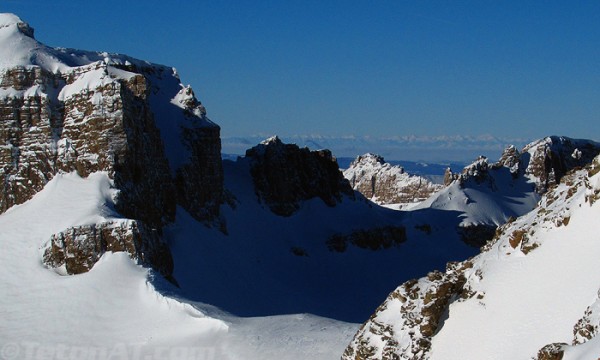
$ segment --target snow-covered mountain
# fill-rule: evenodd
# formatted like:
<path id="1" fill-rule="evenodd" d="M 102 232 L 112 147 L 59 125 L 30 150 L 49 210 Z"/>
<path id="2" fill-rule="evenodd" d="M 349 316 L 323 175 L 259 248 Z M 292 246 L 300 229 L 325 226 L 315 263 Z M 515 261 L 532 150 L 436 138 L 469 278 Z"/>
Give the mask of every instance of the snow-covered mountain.
<path id="1" fill-rule="evenodd" d="M 555 185 L 561 178 L 570 189 L 545 202 L 547 210 L 536 210 L 535 233 L 513 233 L 509 259 L 545 253 L 544 224 L 562 224 L 562 230 L 578 223 L 576 217 L 587 204 L 575 202 L 585 185 L 588 202 L 597 197 L 596 177 L 565 174 L 574 167 L 583 166 L 597 154 L 597 143 L 549 137 L 519 153 L 509 149 L 497 165 L 480 160 L 460 174 L 448 173 L 449 186 L 412 211 L 399 211 L 381 207 L 354 191 L 329 150 L 312 151 L 273 137 L 249 147 L 242 158 L 221 161 L 219 127 L 211 121 L 190 87 L 183 86 L 174 69 L 122 55 L 48 47 L 35 40 L 33 29 L 15 15 L 0 13 L 0 267 L 0 358 L 287 359 L 337 359 L 365 319 L 397 284 L 476 255 L 478 249 L 464 243 L 457 229 L 462 222 L 480 219 L 495 226 L 533 206 L 543 192 L 557 195 Z M 422 313 L 429 319 L 420 333 L 407 331 L 419 345 L 437 330 L 438 312 L 464 283 L 492 298 L 494 288 L 460 280 L 469 272 L 469 261 L 451 265 L 448 273 L 434 272 L 427 277 L 441 289 Z M 578 337 L 597 332 L 596 297 L 579 323 Z M 563 340 L 543 336 L 544 344 Z M 418 303 L 420 289 L 408 297 Z M 583 352 L 589 344 L 567 350 Z M 354 351 L 363 355 L 359 339 Z M 525 216 L 511 224 L 526 224 Z M 489 273 L 501 273 L 499 264 Z M 388 341 L 386 336 L 367 341 Z M 517 289 L 530 285 L 524 279 Z M 482 216 L 481 210 L 497 211 Z"/>
<path id="2" fill-rule="evenodd" d="M 344 343 L 355 330 L 355 325 L 309 315 L 285 315 L 255 319 L 238 318 L 201 303 L 178 297 L 182 292 L 164 279 L 176 283 L 172 271 L 183 272 L 171 254 L 172 246 L 203 241 L 200 235 L 165 236 L 177 232 L 176 219 L 212 234 L 213 241 L 225 226 L 219 212 L 225 199 L 218 126 L 210 121 L 189 87 L 182 86 L 174 69 L 121 55 L 48 47 L 35 40 L 33 28 L 13 14 L 0 14 L 0 216 L 0 269 L 4 275 L 0 280 L 0 359 L 39 358 L 163 358 L 226 359 L 255 358 L 295 359 L 305 354 L 328 359 L 340 353 Z M 193 259 L 197 263 L 213 255 L 204 253 Z M 201 282 L 204 274 L 194 274 L 196 282 Z M 307 331 L 312 328 L 321 329 L 317 334 Z M 211 276 L 220 274 L 217 266 Z"/>
<path id="3" fill-rule="evenodd" d="M 598 200 L 600 191 L 599 157 L 585 168 L 562 174 L 560 183 L 550 185 L 535 210 L 502 226 L 492 241 L 486 245 L 479 256 L 457 263 L 449 263 L 445 272 L 431 272 L 426 277 L 406 282 L 392 292 L 371 318 L 364 324 L 344 353 L 343 359 L 595 359 L 600 356 L 599 328 L 600 276 L 597 263 L 600 256 L 600 239 L 594 230 L 600 211 Z M 551 139 L 546 139 L 536 144 L 548 145 Z"/>
<path id="4" fill-rule="evenodd" d="M 499 160 L 495 163 L 490 163 L 487 158 L 481 157 L 463 169 L 461 173 L 453 173 L 448 170 L 445 176 L 446 187 L 415 207 L 415 209 L 433 209 L 459 211 L 461 215 L 458 230 L 465 241 L 477 246 L 481 246 L 494 236 L 497 227 L 505 223 L 512 218 L 520 216 L 534 209 L 540 197 L 549 187 L 557 184 L 565 173 L 571 170 L 588 164 L 600 151 L 600 144 L 588 140 L 574 139 L 565 137 L 551 136 L 532 142 L 519 151 L 513 146 L 507 147 Z"/>
<path id="5" fill-rule="evenodd" d="M 174 69 L 121 55 L 48 47 L 33 39 L 33 29 L 13 14 L 1 14 L 0 19 L 0 197 L 0 269 L 5 275 L 0 280 L 0 348 L 3 355 L 38 354 L 88 351 L 75 357 L 92 357 L 89 352 L 137 351 L 142 358 L 165 358 L 156 354 L 173 349 L 207 352 L 198 358 L 240 359 L 331 358 L 339 355 L 358 326 L 340 320 L 361 322 L 397 282 L 473 254 L 474 250 L 439 228 L 423 223 L 423 216 L 412 216 L 379 207 L 353 191 L 329 151 L 311 151 L 273 139 L 251 148 L 245 157 L 235 161 L 221 162 L 219 127 L 211 122 L 190 88 L 182 85 Z M 452 222 L 453 215 L 449 212 L 440 217 Z M 260 318 L 241 318 L 225 312 Z M 360 289 L 368 296 L 353 296 Z M 396 273 L 382 278 L 379 273 Z"/>
<path id="6" fill-rule="evenodd" d="M 368 154 L 357 157 L 344 172 L 344 177 L 349 180 L 354 190 L 358 191 L 368 198 L 377 203 L 382 205 L 391 204 L 408 204 L 417 203 L 423 201 L 442 188 L 440 184 L 435 184 L 422 177 L 406 173 L 403 167 L 392 165 L 384 161 L 383 157 L 375 154 Z"/>

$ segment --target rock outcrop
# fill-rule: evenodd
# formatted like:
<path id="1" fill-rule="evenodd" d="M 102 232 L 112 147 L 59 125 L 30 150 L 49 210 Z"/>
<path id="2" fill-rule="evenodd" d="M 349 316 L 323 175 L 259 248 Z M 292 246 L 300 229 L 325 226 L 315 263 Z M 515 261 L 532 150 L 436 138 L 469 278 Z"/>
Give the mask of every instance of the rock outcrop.
<path id="1" fill-rule="evenodd" d="M 331 236 L 327 242 L 327 245 L 330 250 L 338 252 L 344 252 L 350 243 L 360 248 L 374 250 L 387 249 L 393 246 L 397 246 L 406 241 L 407 239 L 406 231 L 405 227 L 399 226 L 387 226 L 368 229 L 355 230 L 347 234 L 335 234 Z"/>
<path id="2" fill-rule="evenodd" d="M 486 193 L 497 205 L 508 198 L 538 198 L 552 187 L 557 185 L 568 172 L 582 167 L 591 162 L 594 157 L 600 153 L 600 144 L 588 140 L 572 139 L 564 137 L 551 136 L 528 144 L 520 153 L 514 146 L 507 147 L 498 161 L 492 164 L 484 155 L 467 166 L 459 173 L 454 173 L 448 168 L 444 177 L 445 191 L 440 192 L 440 199 L 462 191 L 465 202 L 462 208 L 455 206 L 454 210 L 464 210 L 468 215 L 459 226 L 457 230 L 465 242 L 474 246 L 481 247 L 493 237 L 496 228 L 512 217 L 517 217 L 529 211 L 534 207 L 521 206 L 517 208 L 507 202 L 492 211 L 491 207 L 485 207 L 488 213 L 504 213 L 504 216 L 486 219 L 469 214 L 469 205 L 479 202 L 481 207 L 482 200 L 478 194 Z M 477 222 L 468 219 L 472 217 L 478 218 Z M 472 200 L 477 195 L 479 200 Z M 477 212 L 483 212 L 480 207 Z M 433 207 L 437 206 L 434 200 Z M 533 206 L 536 202 L 530 202 Z"/>
<path id="3" fill-rule="evenodd" d="M 524 266 L 529 255 L 550 242 L 548 251 L 561 251 L 556 242 L 573 242 L 573 233 L 582 236 L 581 230 L 576 230 L 568 235 L 560 235 L 565 227 L 569 227 L 575 211 L 588 217 L 591 208 L 600 196 L 600 181 L 596 175 L 600 168 L 598 156 L 583 169 L 574 169 L 561 176 L 561 183 L 548 188 L 536 209 L 499 227 L 494 238 L 483 247 L 480 255 L 462 262 L 448 264 L 445 273 L 434 272 L 421 279 L 408 281 L 393 291 L 383 303 L 363 325 L 345 351 L 342 360 L 369 359 L 429 359 L 432 351 L 432 341 L 453 317 L 452 304 L 466 302 L 483 314 L 486 310 L 488 291 L 498 284 L 486 280 L 486 275 L 493 276 L 502 271 L 501 264 L 519 263 L 512 268 Z M 600 325 L 600 300 L 596 299 L 590 306 L 581 309 L 582 318 L 573 325 L 573 339 L 571 343 L 555 343 L 529 350 L 534 352 L 522 356 L 535 356 L 539 359 L 561 359 L 565 352 L 598 336 Z M 537 311 L 532 305 L 540 295 L 536 293 L 501 294 L 495 289 L 496 296 L 519 296 L 521 302 L 528 297 L 534 298 L 523 305 L 530 311 Z M 576 267 L 580 265 L 580 259 L 568 257 L 564 259 L 555 257 L 566 263 L 560 265 L 562 270 L 570 266 Z M 553 284 L 546 288 L 556 297 L 561 290 L 559 285 L 552 283 L 552 279 L 545 279 Z M 545 321 L 548 309 L 544 308 L 535 319 Z M 456 308 L 465 309 L 460 303 Z M 526 318 L 515 320 L 527 322 Z M 579 254 L 588 254 L 583 249 Z M 583 302 L 587 301 L 587 296 L 583 296 Z M 498 341 L 495 337 L 490 343 Z M 570 298 L 576 294 L 567 294 Z M 591 260 L 597 255 L 590 255 Z M 469 324 L 462 324 L 469 329 Z M 593 239 L 586 244 L 594 243 Z M 495 307 L 491 312 L 498 311 Z"/>
<path id="4" fill-rule="evenodd" d="M 564 175 L 574 169 L 580 168 L 591 162 L 600 152 L 600 143 L 588 140 L 554 136 L 550 136 L 526 145 L 520 152 L 512 144 L 506 148 L 498 161 L 490 164 L 486 157 L 481 156 L 474 162 L 463 169 L 461 173 L 453 173 L 448 169 L 444 178 L 445 186 L 455 181 L 464 184 L 473 179 L 478 183 L 489 182 L 493 186 L 495 172 L 507 168 L 515 180 L 522 176 L 535 184 L 536 193 L 544 194 L 550 187 L 559 183 Z"/>
<path id="5" fill-rule="evenodd" d="M 419 176 L 407 174 L 401 166 L 394 166 L 384 161 L 383 157 L 373 154 L 365 154 L 356 158 L 344 172 L 344 177 L 349 180 L 353 189 L 361 193 L 367 198 L 379 204 L 396 204 L 421 202 L 442 188 L 440 184 L 435 184 L 424 178 Z"/>
<path id="6" fill-rule="evenodd" d="M 575 324 L 573 332 L 574 334 L 574 338 L 572 342 L 573 345 L 582 344 L 592 339 L 600 334 L 600 290 L 598 290 L 597 297 L 593 303 L 585 310 L 581 319 Z"/>
<path id="7" fill-rule="evenodd" d="M 435 271 L 420 279 L 408 281 L 393 291 L 368 321 L 364 323 L 342 356 L 343 360 L 392 359 L 426 359 L 431 346 L 431 339 L 436 331 L 449 303 L 462 292 L 466 279 L 464 275 L 465 270 L 473 266 L 467 262 L 449 264 L 445 273 Z"/>
<path id="8" fill-rule="evenodd" d="M 572 139 L 566 137 L 550 136 L 525 146 L 521 153 L 522 154 L 520 162 L 527 165 L 524 169 L 524 173 L 534 179 L 536 184 L 536 190 L 540 193 L 547 191 L 550 187 L 559 183 L 564 175 L 573 169 L 580 168 L 591 162 L 600 152 L 600 144 L 589 140 Z"/>
<path id="9" fill-rule="evenodd" d="M 76 172 L 83 177 L 95 172 L 106 172 L 119 192 L 115 202 L 116 210 L 126 218 L 135 219 L 138 227 L 154 229 L 160 234 L 164 225 L 174 220 L 176 204 L 180 205 L 198 220 L 211 224 L 219 221 L 219 207 L 223 200 L 223 177 L 220 150 L 219 127 L 206 117 L 206 112 L 189 87 L 183 87 L 174 69 L 115 54 L 89 52 L 70 49 L 48 47 L 33 39 L 33 29 L 14 15 L 3 13 L 0 17 L 0 47 L 11 50 L 0 55 L 0 214 L 14 205 L 27 201 L 58 173 Z M 79 266 L 67 266 L 67 272 L 72 273 L 69 269 L 89 269 L 88 262 Z M 142 240 L 150 232 L 142 231 L 139 236 Z M 93 243 L 97 241 L 91 238 L 86 242 Z M 138 251 L 131 256 L 140 257 Z"/>
<path id="10" fill-rule="evenodd" d="M 345 197 L 354 198 L 354 192 L 340 170 L 336 160 L 329 150 L 311 151 L 307 148 L 300 148 L 294 144 L 285 144 L 277 137 L 273 137 L 246 151 L 246 157 L 250 162 L 250 170 L 253 180 L 256 193 L 261 202 L 265 203 L 273 213 L 283 216 L 289 216 L 299 209 L 302 201 L 314 198 L 319 198 L 329 206 L 334 206 Z"/>
<path id="11" fill-rule="evenodd" d="M 163 242 L 159 233 L 140 222 L 132 220 L 105 222 L 93 225 L 76 226 L 52 235 L 43 257 L 44 263 L 52 267 L 58 268 L 64 266 L 65 273 L 72 274 L 79 274 L 89 271 L 104 253 L 108 251 L 115 252 L 127 252 L 131 258 L 142 264 L 151 266 L 169 279 L 173 269 L 173 261 L 168 246 Z"/>

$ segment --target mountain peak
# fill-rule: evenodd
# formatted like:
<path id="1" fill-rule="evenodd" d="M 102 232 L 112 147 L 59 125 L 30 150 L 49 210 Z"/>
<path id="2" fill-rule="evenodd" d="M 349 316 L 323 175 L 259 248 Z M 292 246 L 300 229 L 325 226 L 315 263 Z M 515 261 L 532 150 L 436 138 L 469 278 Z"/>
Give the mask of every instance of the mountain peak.
<path id="1" fill-rule="evenodd" d="M 264 145 L 268 145 L 273 144 L 279 145 L 283 144 L 279 137 L 276 135 L 274 135 L 262 141 L 260 144 Z"/>
<path id="2" fill-rule="evenodd" d="M 258 197 L 276 214 L 282 216 L 292 216 L 300 207 L 301 202 L 315 198 L 321 198 L 326 205 L 332 207 L 341 202 L 343 197 L 354 199 L 354 193 L 347 180 L 343 177 L 336 160 L 329 150 L 323 150 L 311 151 L 307 148 L 301 148 L 295 144 L 285 144 L 276 135 L 246 151 L 246 157 L 250 160 L 251 172 Z M 315 174 L 315 176 L 307 176 L 307 174 Z"/>
<path id="3" fill-rule="evenodd" d="M 30 38 L 34 38 L 34 29 L 28 24 L 20 19 L 17 15 L 10 13 L 0 13 L 0 31 L 4 31 L 9 30 L 9 32 L 11 28 L 16 28 L 18 32 L 19 32 Z"/>
<path id="4" fill-rule="evenodd" d="M 361 163 L 366 164 L 370 164 L 374 165 L 379 164 L 383 165 L 386 164 L 386 163 L 383 157 L 377 154 L 371 153 L 366 153 L 366 154 L 358 156 L 353 162 L 350 166 L 355 166 Z"/>
<path id="5" fill-rule="evenodd" d="M 385 161 L 383 157 L 379 155 L 371 153 L 367 153 L 357 157 L 344 172 L 344 176 L 348 179 L 354 190 L 358 191 L 368 198 L 377 203 L 382 204 L 408 204 L 422 201 L 441 189 L 441 186 L 432 183 L 426 179 L 419 176 L 407 174 L 403 167 L 397 165 L 393 166 Z"/>
<path id="6" fill-rule="evenodd" d="M 205 109 L 196 98 L 191 87 L 183 86 L 174 69 L 140 60 L 125 55 L 61 48 L 48 47 L 33 38 L 33 29 L 16 15 L 0 13 L 0 106 L 3 110 L 0 118 L 0 215 L 12 206 L 28 201 L 58 175 L 74 172 L 85 179 L 98 172 L 104 173 L 113 188 L 118 189 L 113 206 L 121 217 L 133 220 L 137 229 L 150 229 L 144 234 L 135 230 L 122 232 L 119 242 L 130 236 L 132 244 L 143 245 L 161 233 L 162 227 L 175 219 L 176 206 L 180 205 L 196 219 L 212 224 L 217 221 L 223 187 L 220 148 L 219 127 L 207 119 Z M 87 251 L 66 267 L 67 273 L 90 269 L 105 248 L 94 234 L 100 228 L 112 232 L 115 226 L 107 223 L 92 227 L 67 229 L 69 233 L 80 232 L 76 244 L 85 244 Z M 60 239 L 61 248 L 53 248 L 50 265 L 62 266 L 61 252 L 72 253 L 73 249 Z M 56 236 L 62 240 L 66 235 L 62 232 Z M 84 260 L 89 266 L 80 266 Z"/>

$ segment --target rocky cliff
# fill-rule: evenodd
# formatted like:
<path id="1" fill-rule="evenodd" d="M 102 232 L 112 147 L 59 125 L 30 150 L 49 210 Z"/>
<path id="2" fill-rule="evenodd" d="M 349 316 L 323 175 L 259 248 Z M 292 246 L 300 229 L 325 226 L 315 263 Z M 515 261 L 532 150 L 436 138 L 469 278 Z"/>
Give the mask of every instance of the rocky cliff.
<path id="1" fill-rule="evenodd" d="M 464 241 L 479 248 L 494 236 L 496 228 L 512 218 L 520 216 L 532 210 L 541 196 L 551 187 L 559 183 L 566 173 L 590 163 L 593 158 L 600 153 L 600 144 L 593 141 L 554 136 L 550 136 L 531 143 L 519 151 L 513 146 L 507 147 L 498 161 L 494 163 L 482 156 L 458 173 L 454 173 L 448 169 L 445 175 L 445 188 L 423 204 L 423 206 L 447 210 L 457 210 L 464 213 L 457 229 Z"/>
<path id="2" fill-rule="evenodd" d="M 354 192 L 340 170 L 336 160 L 329 150 L 311 151 L 307 148 L 300 148 L 294 144 L 285 144 L 277 137 L 273 137 L 246 151 L 246 156 L 250 162 L 250 169 L 254 184 L 256 193 L 261 202 L 265 203 L 276 215 L 289 216 L 299 209 L 302 201 L 314 198 L 319 198 L 329 206 L 334 206 L 346 196 L 354 199 Z"/>
<path id="3" fill-rule="evenodd" d="M 407 174 L 401 166 L 394 166 L 384 161 L 383 157 L 370 153 L 358 157 L 352 162 L 349 168 L 344 171 L 344 177 L 349 180 L 353 189 L 360 192 L 367 198 L 379 204 L 393 204 L 421 202 L 442 188 L 442 185 L 434 184 L 423 177 Z"/>
<path id="4" fill-rule="evenodd" d="M 588 351 L 582 344 L 595 340 L 600 327 L 597 262 L 600 251 L 594 231 L 599 208 L 597 202 L 600 193 L 599 162 L 597 158 L 584 168 L 560 174 L 561 182 L 550 186 L 535 210 L 500 227 L 493 240 L 484 247 L 480 255 L 459 263 L 449 263 L 445 272 L 432 272 L 423 278 L 406 282 L 391 293 L 385 301 L 362 327 L 344 353 L 341 359 L 420 359 L 473 358 L 492 354 L 497 358 L 516 358 L 561 359 L 567 352 L 578 353 Z M 549 144 L 547 139 L 538 144 L 544 149 Z M 461 339 L 469 339 L 464 345 Z"/>
<path id="5" fill-rule="evenodd" d="M 118 191 L 115 201 L 115 208 L 123 217 L 136 220 L 139 228 L 155 229 L 160 235 L 162 226 L 174 220 L 175 207 L 178 203 L 197 219 L 210 224 L 218 222 L 220 205 L 223 197 L 223 185 L 220 149 L 219 127 L 206 117 L 206 112 L 189 87 L 183 87 L 174 69 L 138 60 L 122 55 L 46 47 L 34 39 L 32 28 L 13 14 L 0 14 L 0 94 L 0 212 L 28 200 L 58 173 L 76 172 L 83 177 L 95 172 L 106 172 Z M 143 243 L 147 232 L 139 232 Z M 85 242 L 86 236 L 80 235 L 77 240 Z"/>
<path id="6" fill-rule="evenodd" d="M 44 263 L 55 268 L 62 268 L 66 274 L 79 274 L 89 271 L 105 252 L 127 252 L 131 258 L 144 265 L 151 266 L 168 279 L 174 281 L 171 276 L 173 269 L 173 261 L 168 247 L 162 240 L 157 230 L 149 228 L 141 222 L 133 220 L 103 222 L 98 224 L 72 227 L 51 236 L 43 258 Z"/>
<path id="7" fill-rule="evenodd" d="M 463 184 L 473 181 L 480 183 L 487 182 L 490 187 L 494 188 L 494 176 L 499 171 L 508 170 L 514 179 L 521 177 L 527 178 L 535 185 L 536 193 L 543 194 L 550 187 L 559 183 L 562 177 L 571 170 L 582 167 L 590 163 L 600 152 L 600 144 L 593 141 L 581 139 L 574 139 L 560 136 L 549 136 L 526 145 L 520 152 L 512 145 L 507 147 L 497 162 L 491 164 L 485 156 L 479 157 L 476 161 L 464 168 L 461 173 L 452 173 L 449 168 L 445 176 L 445 185 L 449 185 L 453 180 Z"/>

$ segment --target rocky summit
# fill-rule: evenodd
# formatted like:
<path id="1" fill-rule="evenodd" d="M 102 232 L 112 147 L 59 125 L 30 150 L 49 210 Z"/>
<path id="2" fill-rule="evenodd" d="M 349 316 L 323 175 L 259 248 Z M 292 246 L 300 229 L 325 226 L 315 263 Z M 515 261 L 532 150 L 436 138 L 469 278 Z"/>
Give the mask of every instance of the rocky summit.
<path id="1" fill-rule="evenodd" d="M 444 178 L 446 187 L 425 201 L 418 208 L 432 208 L 450 210 L 458 210 L 464 213 L 457 229 L 464 241 L 474 246 L 480 247 L 493 237 L 497 228 L 509 220 L 525 214 L 535 208 L 539 199 L 546 191 L 559 183 L 565 174 L 589 164 L 600 152 L 600 144 L 587 140 L 555 136 L 551 136 L 532 142 L 519 151 L 513 146 L 507 146 L 498 162 L 490 162 L 488 158 L 481 156 L 462 170 L 455 173 L 448 169 Z"/>
<path id="2" fill-rule="evenodd" d="M 378 155 L 369 153 L 357 157 L 344 172 L 344 177 L 349 180 L 354 190 L 358 191 L 366 197 L 379 204 L 401 204 L 421 202 L 442 188 L 442 185 L 435 184 L 422 177 L 406 173 L 401 166 L 394 166 L 385 162 L 384 158 Z"/>
<path id="3" fill-rule="evenodd" d="M 0 213 L 15 205 L 29 200 L 57 174 L 75 172 L 83 178 L 95 172 L 106 172 L 116 190 L 114 202 L 115 210 L 125 218 L 135 220 L 139 228 L 152 229 L 160 234 L 163 226 L 174 220 L 176 204 L 180 205 L 196 218 L 209 224 L 219 222 L 219 207 L 222 202 L 223 186 L 219 127 L 207 118 L 205 109 L 195 97 L 191 88 L 182 86 L 175 69 L 146 62 L 122 55 L 48 47 L 35 40 L 33 28 L 12 14 L 1 14 L 0 19 L 0 46 L 3 50 L 0 61 Z M 97 242 L 89 231 L 80 231 L 80 242 Z M 89 269 L 89 264 L 67 266 L 68 273 L 72 269 Z M 143 244 L 147 230 L 137 236 Z"/>
<path id="4" fill-rule="evenodd" d="M 329 150 L 323 150 L 311 151 L 307 148 L 300 148 L 294 144 L 284 144 L 279 138 L 275 136 L 246 151 L 246 157 L 250 160 L 251 172 L 257 196 L 277 215 L 289 216 L 298 210 L 302 201 L 314 198 L 319 198 L 329 206 L 335 206 L 344 196 L 354 198 L 354 192 L 347 180 L 343 177 L 336 160 Z"/>

